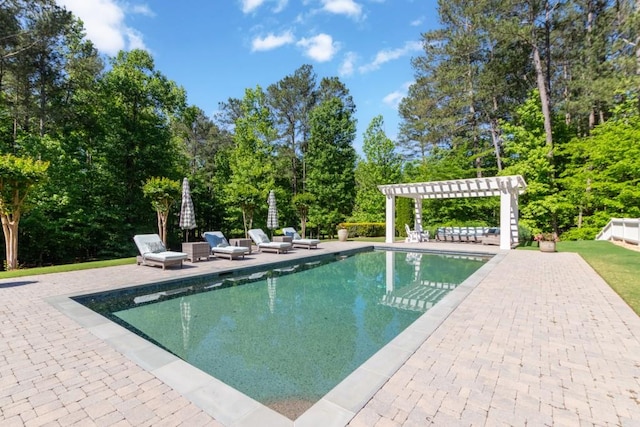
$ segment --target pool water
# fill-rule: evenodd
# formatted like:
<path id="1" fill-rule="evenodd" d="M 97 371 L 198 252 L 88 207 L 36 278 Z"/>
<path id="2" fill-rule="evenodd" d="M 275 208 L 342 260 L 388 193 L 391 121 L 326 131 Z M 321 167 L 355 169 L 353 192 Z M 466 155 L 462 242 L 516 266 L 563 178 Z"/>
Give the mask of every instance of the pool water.
<path id="1" fill-rule="evenodd" d="M 178 289 L 135 296 L 124 309 L 117 309 L 110 314 L 138 333 L 147 337 L 179 357 L 265 405 L 293 419 L 306 410 L 481 266 L 486 259 L 391 251 L 370 251 L 336 259 L 291 265 L 267 271 L 253 273 L 248 277 L 215 278 L 196 287 L 183 280 Z"/>

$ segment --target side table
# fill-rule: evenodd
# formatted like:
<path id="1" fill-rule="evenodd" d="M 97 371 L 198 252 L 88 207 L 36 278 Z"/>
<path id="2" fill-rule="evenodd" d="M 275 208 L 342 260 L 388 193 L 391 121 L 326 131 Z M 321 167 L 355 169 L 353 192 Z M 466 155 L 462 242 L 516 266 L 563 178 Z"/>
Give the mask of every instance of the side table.
<path id="1" fill-rule="evenodd" d="M 274 242 L 285 242 L 292 243 L 292 238 L 291 236 L 287 236 L 283 235 L 281 236 L 274 236 L 273 239 Z"/>
<path id="2" fill-rule="evenodd" d="M 252 250 L 252 243 L 251 239 L 239 238 L 233 238 L 229 240 L 229 244 L 232 246 L 244 247 L 248 248 L 248 254 L 251 254 Z"/>
<path id="3" fill-rule="evenodd" d="M 182 245 L 182 251 L 187 253 L 187 259 L 193 262 L 197 261 L 201 258 L 208 260 L 210 253 L 210 248 L 209 243 L 205 242 L 183 242 Z"/>

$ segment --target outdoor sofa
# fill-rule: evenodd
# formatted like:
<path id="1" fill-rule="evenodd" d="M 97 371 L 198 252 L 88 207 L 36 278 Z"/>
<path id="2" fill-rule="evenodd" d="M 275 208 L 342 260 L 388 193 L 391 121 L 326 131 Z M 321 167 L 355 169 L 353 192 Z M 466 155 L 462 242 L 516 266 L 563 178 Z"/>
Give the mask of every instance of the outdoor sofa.
<path id="1" fill-rule="evenodd" d="M 463 226 L 459 227 L 441 227 L 436 230 L 436 240 L 441 241 L 473 242 L 487 244 L 499 244 L 499 234 L 500 232 L 498 227 L 468 227 Z"/>

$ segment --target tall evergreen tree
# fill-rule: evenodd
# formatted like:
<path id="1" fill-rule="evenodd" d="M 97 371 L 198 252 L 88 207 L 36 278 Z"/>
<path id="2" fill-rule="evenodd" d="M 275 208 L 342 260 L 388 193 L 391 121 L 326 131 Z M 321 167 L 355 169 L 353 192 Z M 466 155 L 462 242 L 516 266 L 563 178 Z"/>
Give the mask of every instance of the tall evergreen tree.
<path id="1" fill-rule="evenodd" d="M 294 195 L 303 190 L 299 182 L 304 182 L 303 172 L 300 167 L 303 163 L 309 136 L 309 113 L 316 103 L 316 77 L 311 65 L 304 65 L 295 71 L 293 75 L 287 76 L 267 88 L 268 102 L 272 109 L 275 121 L 278 127 L 280 143 L 278 149 L 282 156 L 288 160 L 288 167 L 283 175 L 289 178 L 291 189 Z"/>
<path id="2" fill-rule="evenodd" d="M 364 134 L 363 145 L 364 159 L 358 162 L 355 170 L 356 188 L 356 200 L 353 215 L 354 221 L 384 222 L 385 196 L 378 190 L 377 186 L 399 182 L 401 174 L 401 157 L 395 153 L 395 143 L 384 133 L 384 118 L 380 115 L 373 118 Z"/>
<path id="3" fill-rule="evenodd" d="M 354 172 L 356 153 L 352 145 L 355 138 L 356 122 L 349 107 L 345 107 L 341 98 L 336 96 L 325 100 L 311 112 L 310 123 L 310 137 L 307 158 L 308 173 L 306 190 L 315 197 L 315 201 L 309 211 L 309 220 L 321 230 L 329 235 L 333 235 L 336 225 L 351 214 L 355 198 L 355 181 Z"/>
<path id="4" fill-rule="evenodd" d="M 236 120 L 234 140 L 235 146 L 231 154 L 229 166 L 232 174 L 225 188 L 225 192 L 228 203 L 236 211 L 242 214 L 245 237 L 249 236 L 247 231 L 252 228 L 255 214 L 265 205 L 269 191 L 273 189 L 274 179 L 272 160 L 272 144 L 276 136 L 264 93 L 260 86 L 255 89 L 247 89 L 241 105 L 242 116 Z"/>

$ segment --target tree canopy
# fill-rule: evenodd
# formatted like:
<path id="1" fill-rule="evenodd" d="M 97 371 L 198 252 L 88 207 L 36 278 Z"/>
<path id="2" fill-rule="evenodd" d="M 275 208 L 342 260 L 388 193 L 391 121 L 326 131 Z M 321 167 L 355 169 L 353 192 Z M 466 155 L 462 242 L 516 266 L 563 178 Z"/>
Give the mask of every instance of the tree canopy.
<path id="1" fill-rule="evenodd" d="M 249 82 L 243 99 L 229 98 L 211 118 L 198 106 L 188 104 L 185 90 L 158 70 L 150 53 L 140 50 L 123 51 L 112 57 L 101 56 L 87 38 L 81 21 L 51 0 L 14 0 L 0 4 L 0 155 L 6 167 L 0 168 L 0 182 L 9 183 L 13 177 L 8 159 L 25 159 L 38 177 L 23 204 L 10 205 L 5 185 L 3 212 L 9 216 L 19 206 L 20 228 L 4 230 L 7 241 L 20 241 L 20 262 L 25 266 L 134 255 L 133 235 L 154 231 L 158 226 L 143 187 L 153 176 L 175 181 L 188 176 L 199 228 L 191 231 L 197 239 L 202 232 L 218 229 L 233 237 L 244 236 L 248 227 L 266 225 L 266 196 L 271 189 L 277 194 L 281 224 L 300 224 L 304 234 L 331 235 L 341 220 L 382 221 L 384 200 L 376 187 L 381 184 L 467 178 L 517 173 L 524 175 L 529 187 L 520 200 L 521 223 L 532 231 L 556 231 L 563 238 L 592 238 L 611 217 L 639 216 L 640 38 L 638 0 L 611 2 L 527 0 L 438 1 L 440 28 L 422 33 L 423 50 L 411 60 L 415 78 L 398 108 L 401 120 L 396 139 L 380 115 L 374 118 L 363 134 L 361 152 L 356 151 L 356 102 L 340 77 L 317 75 L 312 65 L 305 64 L 263 89 Z M 499 209 L 496 199 L 430 200 L 423 202 L 425 228 L 446 225 L 496 225 Z M 166 246 L 178 246 L 182 239 L 177 215 L 166 215 Z M 397 205 L 399 221 L 411 223 L 412 207 L 400 200 Z M 17 266 L 17 247 L 6 247 L 8 266 Z"/>

